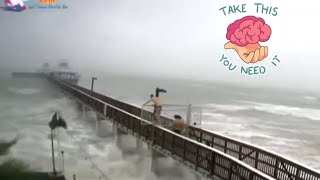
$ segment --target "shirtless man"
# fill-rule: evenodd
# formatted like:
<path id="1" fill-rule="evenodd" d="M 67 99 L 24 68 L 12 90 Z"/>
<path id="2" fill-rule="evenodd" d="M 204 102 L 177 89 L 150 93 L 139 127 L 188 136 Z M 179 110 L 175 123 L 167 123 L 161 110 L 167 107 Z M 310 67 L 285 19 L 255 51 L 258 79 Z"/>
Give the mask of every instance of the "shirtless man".
<path id="1" fill-rule="evenodd" d="M 174 115 L 174 118 L 175 120 L 173 124 L 173 130 L 175 133 L 182 134 L 182 133 L 184 130 L 188 125 L 185 121 L 180 115 Z"/>
<path id="2" fill-rule="evenodd" d="M 150 96 L 151 101 L 150 99 L 151 102 L 152 100 L 154 107 L 154 117 L 155 123 L 161 126 L 162 125 L 161 116 L 162 107 L 162 103 L 159 97 L 155 97 L 152 93 Z"/>

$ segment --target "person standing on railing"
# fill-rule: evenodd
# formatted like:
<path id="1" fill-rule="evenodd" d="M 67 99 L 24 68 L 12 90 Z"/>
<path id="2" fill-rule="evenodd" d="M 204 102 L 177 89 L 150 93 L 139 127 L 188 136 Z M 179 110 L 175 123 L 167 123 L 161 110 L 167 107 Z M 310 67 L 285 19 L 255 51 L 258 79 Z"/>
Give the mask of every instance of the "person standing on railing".
<path id="1" fill-rule="evenodd" d="M 154 118 L 154 122 L 158 125 L 162 126 L 161 115 L 162 107 L 162 103 L 159 97 L 155 97 L 154 94 L 151 94 L 150 97 L 150 101 L 148 102 L 153 102 L 154 109 L 153 114 Z"/>
<path id="2" fill-rule="evenodd" d="M 174 120 L 173 125 L 173 130 L 175 133 L 182 134 L 184 131 L 187 126 L 188 128 L 188 125 L 184 119 L 179 115 L 174 115 L 175 122 Z"/>

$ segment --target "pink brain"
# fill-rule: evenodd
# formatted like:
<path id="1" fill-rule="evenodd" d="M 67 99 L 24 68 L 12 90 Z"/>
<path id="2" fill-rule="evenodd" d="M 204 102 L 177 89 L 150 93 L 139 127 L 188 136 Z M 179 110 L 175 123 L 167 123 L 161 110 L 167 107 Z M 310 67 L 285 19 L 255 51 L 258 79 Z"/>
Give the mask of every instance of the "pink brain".
<path id="1" fill-rule="evenodd" d="M 270 26 L 266 24 L 264 20 L 262 18 L 258 18 L 254 16 L 246 16 L 236 21 L 228 26 L 227 31 L 227 36 L 226 34 L 227 39 L 231 41 L 232 43 L 237 45 L 240 46 L 245 46 L 249 44 L 252 44 L 260 42 L 264 42 L 268 41 L 271 35 L 271 30 Z"/>

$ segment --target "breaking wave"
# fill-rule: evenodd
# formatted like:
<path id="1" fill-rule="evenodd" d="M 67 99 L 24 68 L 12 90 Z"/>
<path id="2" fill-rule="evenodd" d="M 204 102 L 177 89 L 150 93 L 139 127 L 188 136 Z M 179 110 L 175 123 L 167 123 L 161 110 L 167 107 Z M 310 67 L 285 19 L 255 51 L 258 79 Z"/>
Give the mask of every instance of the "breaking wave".
<path id="1" fill-rule="evenodd" d="M 319 99 L 317 97 L 311 96 L 304 96 L 303 98 L 308 101 L 313 102 L 315 102 Z"/>
<path id="2" fill-rule="evenodd" d="M 279 105 L 263 103 L 259 103 L 251 102 L 244 105 L 229 105 L 213 104 L 209 104 L 208 107 L 213 108 L 218 111 L 229 112 L 246 111 L 250 111 L 250 110 L 254 111 L 258 111 L 265 112 L 278 115 L 288 115 L 300 118 L 306 118 L 312 120 L 320 121 L 320 110 L 312 108 L 304 108 L 291 106 Z"/>
<path id="3" fill-rule="evenodd" d="M 12 87 L 8 87 L 8 91 L 15 94 L 26 95 L 30 95 L 35 94 L 41 91 L 39 90 L 41 89 L 26 88 L 20 88 Z"/>
<path id="4" fill-rule="evenodd" d="M 305 108 L 295 107 L 289 106 L 279 105 L 256 103 L 256 106 L 254 106 L 254 109 L 260 111 L 281 115 L 290 115 L 296 117 L 302 118 L 306 118 L 312 120 L 320 120 L 320 110 L 311 108 Z"/>

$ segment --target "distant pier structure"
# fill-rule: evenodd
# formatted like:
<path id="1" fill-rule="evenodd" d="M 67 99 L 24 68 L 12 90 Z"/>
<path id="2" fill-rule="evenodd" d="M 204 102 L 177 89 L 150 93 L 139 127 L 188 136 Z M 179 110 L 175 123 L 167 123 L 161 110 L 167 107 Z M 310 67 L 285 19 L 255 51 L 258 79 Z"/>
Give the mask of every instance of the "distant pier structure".
<path id="1" fill-rule="evenodd" d="M 55 67 L 51 67 L 49 63 L 44 63 L 41 68 L 36 71 L 32 72 L 13 72 L 12 75 L 14 77 L 22 78 L 27 77 L 32 77 L 45 78 L 49 77 L 61 80 L 66 81 L 73 84 L 78 84 L 79 78 L 80 80 L 80 75 L 76 72 L 72 70 L 69 66 L 69 64 L 65 62 L 61 62 Z"/>

